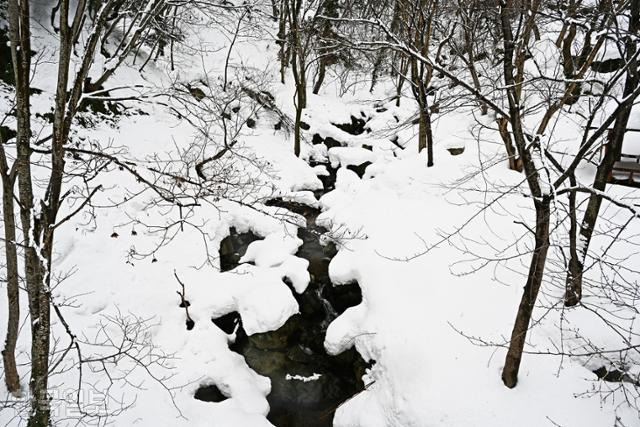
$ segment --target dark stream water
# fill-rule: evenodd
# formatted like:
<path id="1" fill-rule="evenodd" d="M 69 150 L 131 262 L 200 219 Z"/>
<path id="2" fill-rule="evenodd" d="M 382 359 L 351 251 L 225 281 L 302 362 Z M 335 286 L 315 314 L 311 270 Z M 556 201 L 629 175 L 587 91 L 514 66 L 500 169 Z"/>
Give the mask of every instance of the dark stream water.
<path id="1" fill-rule="evenodd" d="M 361 378 L 369 366 L 353 348 L 336 356 L 329 356 L 324 349 L 324 337 L 329 324 L 349 307 L 359 304 L 363 298 L 358 283 L 333 286 L 329 278 L 328 265 L 337 252 L 334 243 L 321 244 L 321 235 L 327 231 L 315 224 L 320 210 L 302 204 L 275 199 L 270 201 L 268 205 L 281 207 L 304 216 L 307 222 L 306 228 L 299 228 L 298 236 L 303 242 L 295 255 L 309 261 L 310 284 L 302 294 L 296 293 L 285 277 L 284 282 L 289 286 L 299 305 L 300 313 L 293 316 L 278 330 L 249 336 L 243 330 L 240 317 L 236 312 L 212 320 L 227 333 L 236 333 L 236 341 L 229 347 L 244 356 L 249 366 L 257 372 L 270 378 L 272 389 L 267 398 L 270 405 L 268 420 L 278 427 L 301 426 L 331 426 L 336 407 L 365 388 Z M 231 234 L 222 242 L 220 250 L 221 270 L 229 270 L 235 268 L 251 242 L 260 238 L 252 233 L 241 233 L 231 230 Z M 220 401 L 222 396 L 214 386 L 200 388 L 198 397 L 202 400 Z M 330 175 L 323 178 L 326 190 L 332 190 L 336 171 L 331 171 Z M 315 195 L 321 196 L 322 191 Z"/>
<path id="2" fill-rule="evenodd" d="M 369 365 L 354 348 L 335 356 L 328 355 L 324 348 L 324 339 L 328 325 L 349 307 L 359 304 L 362 299 L 361 290 L 357 283 L 333 286 L 329 278 L 328 265 L 337 252 L 334 243 L 321 244 L 321 236 L 327 231 L 315 223 L 320 210 L 298 203 L 272 199 L 266 205 L 281 207 L 301 215 L 306 219 L 307 227 L 298 229 L 298 236 L 303 242 L 295 255 L 309 261 L 310 284 L 302 294 L 297 293 L 285 277 L 284 282 L 289 286 L 299 305 L 299 313 L 291 317 L 282 327 L 275 331 L 247 336 L 238 313 L 230 313 L 212 321 L 229 335 L 235 332 L 236 340 L 229 347 L 244 356 L 247 363 L 254 371 L 271 379 L 271 392 L 267 397 L 270 407 L 268 421 L 279 427 L 318 427 L 331 426 L 335 411 L 339 405 L 364 389 L 362 377 Z M 222 241 L 220 248 L 220 263 L 222 272 L 235 268 L 251 243 L 262 238 L 250 232 L 240 233 L 231 228 L 229 236 Z M 194 398 L 217 402 L 226 398 L 214 384 L 199 388 Z M 325 164 L 329 174 L 320 178 L 324 188 L 315 192 L 316 199 L 335 188 L 336 170 Z M 364 120 L 352 118 L 352 122 L 343 126 L 364 127 Z M 316 135 L 313 143 L 334 144 Z M 356 171 L 360 176 L 368 165 L 360 165 L 362 172 Z M 319 165 L 312 162 L 311 166 Z"/>

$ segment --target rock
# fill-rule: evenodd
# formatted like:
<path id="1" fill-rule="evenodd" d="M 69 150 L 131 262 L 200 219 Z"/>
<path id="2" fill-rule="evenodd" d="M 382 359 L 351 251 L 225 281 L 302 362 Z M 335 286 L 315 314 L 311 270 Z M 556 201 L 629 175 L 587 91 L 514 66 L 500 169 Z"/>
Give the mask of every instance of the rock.
<path id="1" fill-rule="evenodd" d="M 598 378 L 603 380 L 607 382 L 617 382 L 621 383 L 624 382 L 633 384 L 640 387 L 640 380 L 636 380 L 630 375 L 626 372 L 615 368 L 607 368 L 603 366 L 593 371 L 593 372 Z"/>
<path id="2" fill-rule="evenodd" d="M 451 148 L 447 148 L 447 149 L 452 156 L 456 156 L 462 154 L 465 150 L 465 148 L 463 147 L 449 147 Z"/>
<path id="3" fill-rule="evenodd" d="M 372 164 L 369 160 L 359 165 L 349 165 L 348 164 L 347 169 L 354 171 L 361 179 L 364 175 L 365 171 L 368 166 Z"/>
<path id="4" fill-rule="evenodd" d="M 269 376 L 270 378 L 284 376 L 286 372 L 287 360 L 286 353 L 282 351 L 268 351 L 262 350 L 254 346 L 247 346 L 242 353 L 248 365 L 254 370 L 261 375 Z"/>
<path id="5" fill-rule="evenodd" d="M 312 167 L 323 165 L 328 173 L 327 175 L 319 175 L 318 177 L 321 181 L 323 185 L 323 190 L 317 190 L 315 193 L 316 198 L 320 198 L 323 194 L 334 189 L 337 177 L 337 169 L 331 167 L 330 163 L 313 162 L 309 162 Z"/>
<path id="6" fill-rule="evenodd" d="M 228 271 L 233 269 L 239 265 L 239 261 L 245 253 L 250 243 L 251 243 L 262 238 L 249 231 L 244 233 L 237 233 L 236 229 L 232 227 L 230 230 L 230 235 L 224 238 L 221 243 L 219 251 L 220 269 L 222 271 Z"/>
<path id="7" fill-rule="evenodd" d="M 195 399 L 207 402 L 220 402 L 229 398 L 223 394 L 214 383 L 208 385 L 201 385 L 196 391 L 194 395 Z"/>
<path id="8" fill-rule="evenodd" d="M 231 312 L 219 317 L 211 319 L 213 323 L 228 335 L 233 334 L 236 330 L 240 323 L 241 318 L 238 312 Z"/>
<path id="9" fill-rule="evenodd" d="M 331 137 L 327 137 L 326 139 L 325 137 L 324 143 L 327 147 L 329 149 L 335 147 L 339 147 L 344 145 L 339 141 L 338 141 Z"/>
<path id="10" fill-rule="evenodd" d="M 306 218 L 315 218 L 320 212 L 317 208 L 301 203 L 293 201 L 286 201 L 281 198 L 276 198 L 265 201 L 265 206 L 273 206 L 283 208 L 300 215 Z"/>
<path id="11" fill-rule="evenodd" d="M 313 357 L 314 359 L 315 354 L 311 349 L 305 348 L 301 346 L 293 346 L 287 349 L 286 354 L 287 359 L 293 362 L 300 363 L 304 363 L 308 364 L 313 362 Z"/>
<path id="12" fill-rule="evenodd" d="M 284 325 L 275 331 L 254 334 L 248 337 L 249 343 L 256 348 L 262 350 L 285 350 L 288 344 L 290 336 L 292 336 L 294 331 L 299 327 L 300 319 L 300 315 L 295 315 L 287 320 Z"/>
<path id="13" fill-rule="evenodd" d="M 365 132 L 365 126 L 366 122 L 364 119 L 355 117 L 356 116 L 351 116 L 351 123 L 332 123 L 333 125 L 346 132 L 353 135 L 359 135 Z"/>
<path id="14" fill-rule="evenodd" d="M 188 85 L 186 85 L 189 92 L 197 101 L 201 101 L 202 99 L 206 98 L 206 94 L 205 93 L 202 89 Z"/>
<path id="15" fill-rule="evenodd" d="M 332 285 L 323 287 L 322 296 L 330 303 L 337 314 L 342 314 L 347 308 L 358 305 L 362 302 L 362 292 L 357 282 L 339 285 L 336 286 Z"/>

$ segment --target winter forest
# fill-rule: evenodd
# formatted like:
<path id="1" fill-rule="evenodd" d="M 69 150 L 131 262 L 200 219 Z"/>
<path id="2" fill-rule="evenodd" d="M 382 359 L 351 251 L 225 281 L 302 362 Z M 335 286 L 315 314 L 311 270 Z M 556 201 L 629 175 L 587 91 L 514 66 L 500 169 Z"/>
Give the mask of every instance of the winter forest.
<path id="1" fill-rule="evenodd" d="M 639 427 L 640 415 L 640 0 L 0 0 L 0 165 L 2 226 L 0 230 L 0 426 L 428 427 Z"/>

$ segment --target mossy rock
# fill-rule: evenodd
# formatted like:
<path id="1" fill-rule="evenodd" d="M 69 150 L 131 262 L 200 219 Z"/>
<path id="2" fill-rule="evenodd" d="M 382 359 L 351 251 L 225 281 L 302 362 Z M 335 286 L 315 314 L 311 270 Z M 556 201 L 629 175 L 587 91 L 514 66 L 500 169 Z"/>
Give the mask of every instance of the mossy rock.
<path id="1" fill-rule="evenodd" d="M 277 350 L 284 349 L 287 347 L 289 339 L 298 327 L 299 321 L 299 316 L 294 315 L 281 327 L 275 331 L 254 334 L 248 337 L 250 343 L 258 349 L 263 350 Z"/>

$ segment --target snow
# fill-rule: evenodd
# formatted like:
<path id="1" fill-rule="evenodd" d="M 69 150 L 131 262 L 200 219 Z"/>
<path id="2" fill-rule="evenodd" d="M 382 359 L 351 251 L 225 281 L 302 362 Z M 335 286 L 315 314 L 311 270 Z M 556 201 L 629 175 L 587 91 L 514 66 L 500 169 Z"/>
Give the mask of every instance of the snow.
<path id="1" fill-rule="evenodd" d="M 333 147 L 327 151 L 332 168 L 337 168 L 338 166 L 359 165 L 366 162 L 374 162 L 376 157 L 371 151 L 357 147 Z"/>
<path id="2" fill-rule="evenodd" d="M 265 239 L 256 241 L 250 244 L 245 254 L 240 260 L 241 263 L 246 262 L 254 262 L 257 267 L 280 267 L 281 277 L 290 279 L 297 293 L 303 293 L 310 281 L 310 277 L 307 270 L 308 264 L 307 260 L 293 256 L 302 242 L 299 238 L 275 233 L 267 236 Z"/>
<path id="3" fill-rule="evenodd" d="M 532 206 L 520 186 L 522 175 L 506 168 L 501 143 L 495 133 L 480 143 L 470 133 L 477 122 L 466 112 L 434 117 L 436 167 L 427 168 L 424 153 L 417 153 L 414 127 L 404 127 L 385 134 L 390 125 L 407 120 L 416 109 L 406 98 L 400 107 L 385 103 L 386 112 L 375 112 L 374 103 L 392 88 L 383 84 L 371 95 L 364 86 L 342 96 L 333 81 L 318 96 L 310 94 L 304 120 L 310 124 L 300 158 L 293 156 L 293 137 L 274 130 L 268 114 L 261 114 L 255 130 L 246 130 L 238 147 L 238 176 L 252 178 L 255 194 L 226 194 L 213 206 L 205 204 L 181 219 L 175 209 L 149 204 L 152 198 L 126 172 L 113 169 L 99 179 L 106 189 L 97 195 L 96 209 L 59 228 L 54 265 L 58 273 L 71 272 L 52 292 L 77 336 L 104 338 L 101 327 L 109 318 L 148 320 L 147 341 L 168 357 L 165 366 L 151 367 L 159 382 L 129 361 L 114 369 L 127 377 L 112 392 L 132 406 L 115 418 L 115 425 L 228 426 L 267 426 L 269 379 L 254 372 L 240 355 L 228 349 L 233 340 L 210 320 L 237 311 L 247 335 L 276 330 L 300 310 L 286 279 L 298 294 L 304 292 L 311 279 L 307 260 L 294 256 L 302 243 L 296 233 L 306 222 L 301 216 L 259 203 L 275 197 L 322 209 L 315 223 L 328 228 L 339 249 L 328 268 L 334 286 L 357 282 L 363 292 L 363 303 L 349 308 L 329 325 L 325 338 L 326 352 L 335 355 L 354 346 L 364 359 L 376 362 L 363 378 L 367 389 L 337 408 L 334 426 L 397 426 L 607 426 L 623 420 L 625 426 L 640 426 L 637 411 L 619 403 L 620 391 L 607 401 L 594 391 L 599 381 L 590 370 L 603 365 L 601 360 L 526 354 L 516 389 L 506 389 L 499 378 L 506 349 L 475 344 L 464 335 L 502 344 L 510 333 L 525 277 L 526 265 L 530 239 L 518 221 L 532 224 Z M 194 140 L 195 130 L 160 104 L 140 106 L 148 115 L 123 116 L 115 127 L 105 122 L 76 133 L 108 152 L 122 147 L 127 157 L 141 162 L 153 153 L 163 156 Z M 600 325 L 589 312 L 567 311 L 548 314 L 531 333 L 527 348 L 540 351 L 555 350 L 560 320 L 575 324 L 599 346 L 620 347 L 620 337 Z M 274 82 L 278 82 L 275 43 L 268 39 L 239 44 L 232 60 L 263 71 Z M 216 251 L 233 226 L 238 232 L 251 231 L 263 238 L 250 244 L 237 269 L 220 273 Z M 204 73 L 219 75 L 226 51 L 213 47 L 205 58 L 191 58 L 188 50 L 178 53 L 182 81 L 196 80 Z M 34 97 L 34 112 L 48 112 L 52 97 L 51 64 L 44 63 L 34 82 L 44 93 Z M 325 166 L 309 167 L 308 159 L 326 159 L 338 169 L 335 189 L 317 200 L 312 192 L 323 188 L 319 176 L 329 175 Z M 554 148 L 568 154 L 577 147 L 579 130 L 569 119 L 563 121 Z M 281 110 L 292 113 L 294 88 L 291 82 L 269 86 Z M 198 386 L 214 383 L 228 399 L 220 403 L 202 402 L 192 398 Z M 371 132 L 352 136 L 333 125 L 366 115 Z M 22 328 L 18 352 L 23 386 L 28 378 L 29 330 Z M 52 377 L 52 389 L 76 387 L 76 370 L 69 369 Z M 109 379 L 100 371 L 85 370 L 84 389 L 106 387 Z M 144 82 L 134 67 L 119 68 L 114 85 Z M 174 270 L 184 285 L 194 328 L 186 331 L 186 310 L 181 307 Z M 145 79 L 166 81 L 175 76 L 159 65 L 150 64 Z M 310 140 L 315 133 L 344 142 L 344 147 L 312 146 Z M 604 203 L 613 224 L 625 223 L 625 213 L 612 204 Z M 637 264 L 638 256 L 625 248 L 614 248 L 610 255 Z M 223 39 L 214 29 L 204 29 L 192 37 L 209 42 Z M 616 200 L 637 201 L 637 195 L 620 188 L 611 189 Z M 585 164 L 578 169 L 579 182 L 590 182 L 594 166 Z M 60 351 L 68 342 L 59 320 L 53 321 Z M 558 304 L 560 290 L 551 288 L 541 297 L 544 303 Z M 481 270 L 478 255 L 506 259 Z M 372 162 L 362 178 L 345 166 Z M 308 377 L 287 374 L 286 380 L 306 382 L 320 380 L 319 373 Z M 0 423 L 15 423 L 13 410 L 0 412 Z M 635 222 L 623 234 L 631 240 L 640 230 Z M 464 154 L 452 157 L 445 148 L 465 146 Z M 516 188 L 494 204 L 495 191 Z M 123 333 L 112 325 L 106 329 L 117 342 Z M 5 309 L 0 310 L 0 336 L 5 334 Z M 609 240 L 601 236 L 593 243 L 597 249 L 606 247 Z M 638 281 L 637 273 L 626 272 L 620 280 Z M 8 95 L 3 92 L 0 112 L 6 110 Z M 405 151 L 388 141 L 394 134 Z M 563 268 L 555 257 L 548 269 Z M 110 349 L 91 348 L 97 356 Z M 25 293 L 21 293 L 22 307 L 28 307 Z M 6 305 L 1 283 L 0 306 Z"/>
<path id="4" fill-rule="evenodd" d="M 305 383 L 311 381 L 317 381 L 323 375 L 316 373 L 312 375 L 307 377 L 299 375 L 292 375 L 288 374 L 285 376 L 286 380 L 293 380 L 305 382 Z"/>
<path id="5" fill-rule="evenodd" d="M 287 256 L 295 253 L 298 247 L 302 242 L 296 237 L 272 234 L 262 240 L 251 243 L 245 254 L 239 262 L 254 262 L 258 266 L 270 267 L 282 264 Z"/>
<path id="6" fill-rule="evenodd" d="M 499 337 L 508 333 L 508 326 L 514 315 L 519 296 L 520 286 L 504 287 L 482 273 L 454 279 L 447 263 L 441 261 L 460 258 L 455 249 L 446 244 L 411 262 L 400 259 L 421 249 L 422 243 L 413 233 L 418 233 L 428 241 L 430 222 L 436 212 L 450 212 L 452 206 L 424 187 L 410 191 L 414 197 L 392 197 L 384 187 L 394 187 L 394 171 L 386 170 L 373 180 L 363 182 L 361 189 L 351 194 L 353 187 L 336 186 L 337 193 L 350 191 L 347 196 L 323 201 L 328 208 L 323 215 L 331 216 L 336 224 L 350 222 L 346 218 L 356 217 L 368 239 L 349 242 L 332 262 L 330 272 L 332 281 L 337 284 L 357 280 L 363 290 L 363 303 L 349 309 L 331 324 L 326 336 L 325 347 L 334 355 L 354 345 L 362 355 L 377 361 L 364 383 L 374 382 L 367 390 L 343 405 L 337 412 L 335 426 L 394 425 L 441 425 L 454 426 L 477 425 L 547 425 L 552 420 L 560 425 L 579 425 L 588 419 L 588 425 L 609 425 L 615 416 L 599 408 L 599 398 L 574 398 L 594 376 L 578 364 L 569 361 L 556 377 L 559 360 L 550 356 L 525 357 L 519 385 L 514 391 L 504 388 L 499 378 L 504 351 L 473 346 L 455 329 L 474 335 Z M 426 174 L 414 163 L 403 161 L 403 172 L 418 179 Z M 578 422 L 575 417 L 577 413 L 590 414 Z M 396 218 L 392 231 L 388 226 Z M 491 229 L 503 235 L 497 227 Z M 511 283 L 518 285 L 517 277 Z"/>

